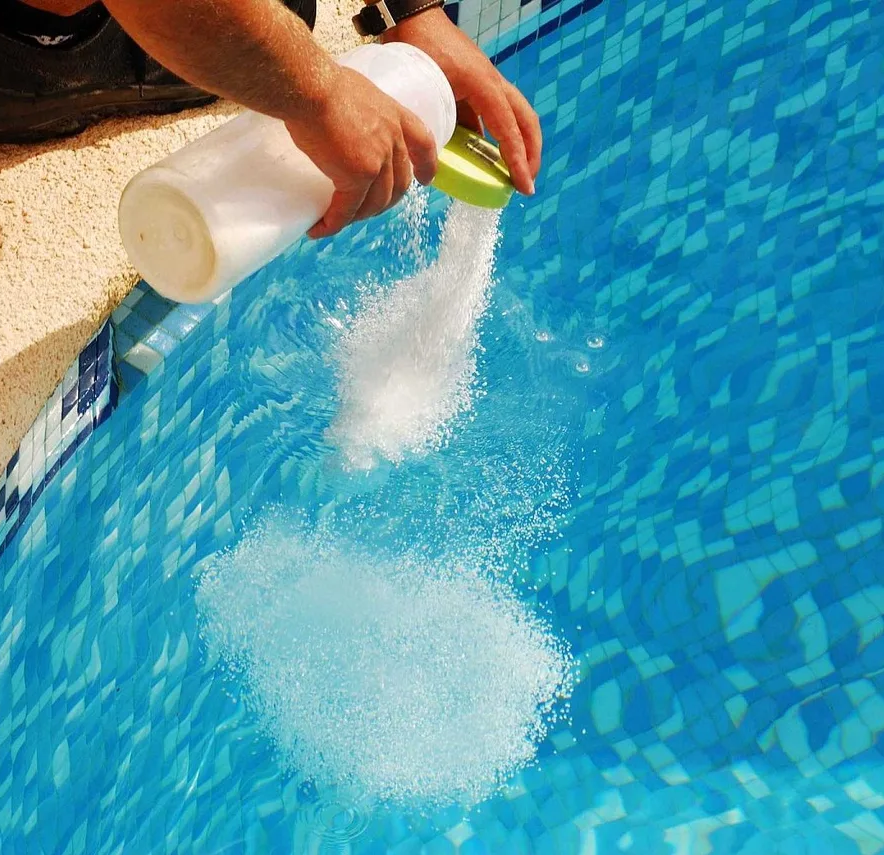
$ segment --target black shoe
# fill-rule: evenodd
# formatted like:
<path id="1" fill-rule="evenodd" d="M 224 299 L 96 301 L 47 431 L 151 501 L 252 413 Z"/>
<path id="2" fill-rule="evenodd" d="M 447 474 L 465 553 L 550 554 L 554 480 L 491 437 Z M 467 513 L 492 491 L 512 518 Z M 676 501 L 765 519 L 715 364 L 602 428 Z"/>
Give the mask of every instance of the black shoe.
<path id="1" fill-rule="evenodd" d="M 0 34 L 0 143 L 33 142 L 78 133 L 96 120 L 111 116 L 174 112 L 210 103 L 215 97 L 177 77 L 143 52 L 111 17 L 102 22 L 95 33 L 71 47 L 48 47 Z M 285 0 L 286 5 L 298 14 L 312 30 L 316 15 L 316 0 Z"/>

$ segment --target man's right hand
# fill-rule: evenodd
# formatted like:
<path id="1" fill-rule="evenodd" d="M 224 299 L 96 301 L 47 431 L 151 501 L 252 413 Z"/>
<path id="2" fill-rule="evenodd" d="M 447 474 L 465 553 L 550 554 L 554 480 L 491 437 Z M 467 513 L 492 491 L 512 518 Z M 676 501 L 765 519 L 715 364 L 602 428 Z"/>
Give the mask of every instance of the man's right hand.
<path id="1" fill-rule="evenodd" d="M 105 6 L 142 48 L 170 70 L 205 90 L 231 99 L 248 108 L 285 121 L 296 144 L 333 182 L 336 189 L 330 209 L 310 233 L 314 238 L 332 235 L 354 220 L 367 218 L 395 204 L 407 189 L 414 174 L 420 182 L 429 183 L 436 171 L 436 146 L 430 133 L 418 118 L 382 92 L 365 77 L 338 65 L 313 39 L 307 27 L 288 8 L 275 0 L 166 0 L 105 0 Z"/>
<path id="2" fill-rule="evenodd" d="M 307 234 L 312 238 L 330 237 L 354 221 L 367 219 L 395 205 L 409 188 L 413 177 L 427 185 L 435 175 L 437 163 L 436 143 L 432 135 L 419 118 L 380 90 L 364 76 L 342 66 L 327 88 L 328 95 L 320 100 L 315 110 L 305 111 L 285 123 L 295 143 L 336 186 L 330 207 L 324 216 Z"/>

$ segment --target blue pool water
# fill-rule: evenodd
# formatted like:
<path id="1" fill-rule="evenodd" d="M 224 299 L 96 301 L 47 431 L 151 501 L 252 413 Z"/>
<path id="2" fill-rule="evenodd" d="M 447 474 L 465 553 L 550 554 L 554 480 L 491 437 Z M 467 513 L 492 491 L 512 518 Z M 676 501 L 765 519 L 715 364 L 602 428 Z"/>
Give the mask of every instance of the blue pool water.
<path id="1" fill-rule="evenodd" d="M 543 115 L 546 165 L 537 198 L 513 202 L 503 215 L 496 287 L 480 334 L 479 393 L 442 451 L 362 475 L 345 472 L 326 432 L 336 413 L 334 343 L 367 273 L 386 282 L 413 267 L 401 218 L 389 217 L 325 245 L 301 245 L 244 284 L 213 310 L 157 370 L 125 392 L 119 408 L 46 489 L 0 566 L 0 853 L 513 853 L 683 855 L 873 855 L 884 850 L 884 325 L 884 10 L 870 0 L 709 2 L 610 2 L 564 22 L 502 62 Z M 298 516 L 304 553 L 403 556 L 430 566 L 466 560 L 498 571 L 571 650 L 576 662 L 573 696 L 539 747 L 537 762 L 473 809 L 361 808 L 358 793 L 318 791 L 282 761 L 236 676 L 226 673 L 201 634 L 195 576 L 217 550 L 238 544 L 270 503 Z M 429 229 L 437 227 L 445 202 L 433 196 Z"/>

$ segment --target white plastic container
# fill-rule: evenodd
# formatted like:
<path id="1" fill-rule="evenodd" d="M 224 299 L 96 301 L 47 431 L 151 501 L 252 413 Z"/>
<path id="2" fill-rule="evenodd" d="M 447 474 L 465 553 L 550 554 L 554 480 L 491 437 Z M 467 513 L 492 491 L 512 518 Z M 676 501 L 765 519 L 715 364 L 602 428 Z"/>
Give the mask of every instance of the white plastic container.
<path id="1" fill-rule="evenodd" d="M 124 189 L 119 208 L 119 230 L 129 258 L 142 277 L 161 294 L 178 302 L 203 303 L 227 291 L 286 249 L 320 219 L 330 205 L 334 185 L 294 144 L 283 122 L 248 111 L 135 176 Z M 381 89 L 423 120 L 441 149 L 455 132 L 456 108 L 453 93 L 441 69 L 425 53 L 407 44 L 363 45 L 340 58 L 340 63 L 367 76 Z"/>

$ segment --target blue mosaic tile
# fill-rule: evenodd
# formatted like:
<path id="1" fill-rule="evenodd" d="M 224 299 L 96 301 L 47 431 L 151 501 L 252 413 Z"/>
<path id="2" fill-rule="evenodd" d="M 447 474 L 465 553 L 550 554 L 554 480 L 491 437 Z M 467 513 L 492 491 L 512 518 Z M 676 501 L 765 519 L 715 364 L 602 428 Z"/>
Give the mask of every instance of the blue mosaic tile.
<path id="1" fill-rule="evenodd" d="M 179 305 L 159 295 L 144 282 L 139 282 L 112 316 L 115 333 L 115 352 L 118 362 L 124 393 L 129 391 L 177 350 L 179 345 L 214 308 L 212 303 L 204 305 Z"/>
<path id="2" fill-rule="evenodd" d="M 545 166 L 536 199 L 514 201 L 504 216 L 499 281 L 484 341 L 492 369 L 496 338 L 513 341 L 503 307 L 518 307 L 532 356 L 551 385 L 581 383 L 586 405 L 574 430 L 580 480 L 559 539 L 531 552 L 524 595 L 547 611 L 580 660 L 570 719 L 554 728 L 537 761 L 476 811 L 379 815 L 349 849 L 358 853 L 641 853 L 645 855 L 871 855 L 884 851 L 884 543 L 884 387 L 880 234 L 884 225 L 884 21 L 881 9 L 866 0 L 630 1 L 619 4 L 516 4 L 517 24 L 507 30 L 480 5 L 463 0 L 457 16 L 537 105 L 545 128 Z M 313 796 L 279 771 L 272 749 L 204 656 L 193 610 L 191 573 L 198 560 L 235 540 L 251 510 L 267 501 L 315 501 L 328 371 L 315 307 L 347 295 L 392 228 L 389 216 L 324 244 L 302 243 L 212 306 L 174 308 L 140 285 L 115 316 L 125 393 L 113 418 L 54 456 L 55 477 L 40 491 L 0 476 L 0 506 L 30 510 L 0 561 L 0 836 L 5 852 L 215 852 L 322 851 L 322 841 L 303 836 L 302 812 Z M 302 368 L 292 401 L 275 387 L 293 362 Z M 24 444 L 8 472 L 23 472 L 30 455 Z M 316 428 L 286 432 L 295 412 Z M 582 381 L 572 376 L 577 359 L 591 366 Z"/>
<path id="3" fill-rule="evenodd" d="M 113 376 L 113 340 L 111 325 L 106 322 L 71 366 L 4 469 L 0 469 L 0 555 L 9 546 L 26 520 L 35 502 L 58 472 L 62 461 L 68 459 L 76 448 L 84 442 L 95 427 L 107 419 L 117 400 L 116 380 Z"/>

